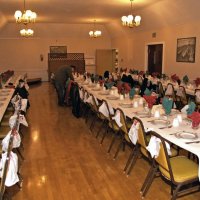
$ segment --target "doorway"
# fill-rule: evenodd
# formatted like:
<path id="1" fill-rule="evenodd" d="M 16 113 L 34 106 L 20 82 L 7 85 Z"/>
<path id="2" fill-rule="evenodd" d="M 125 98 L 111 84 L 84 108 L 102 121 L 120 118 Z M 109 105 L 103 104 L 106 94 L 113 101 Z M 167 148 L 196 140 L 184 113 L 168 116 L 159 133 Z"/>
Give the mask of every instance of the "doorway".
<path id="1" fill-rule="evenodd" d="M 151 44 L 147 46 L 147 53 L 148 51 L 147 60 L 147 69 L 149 72 L 150 73 L 157 72 L 161 74 L 162 74 L 163 70 L 163 44 Z"/>

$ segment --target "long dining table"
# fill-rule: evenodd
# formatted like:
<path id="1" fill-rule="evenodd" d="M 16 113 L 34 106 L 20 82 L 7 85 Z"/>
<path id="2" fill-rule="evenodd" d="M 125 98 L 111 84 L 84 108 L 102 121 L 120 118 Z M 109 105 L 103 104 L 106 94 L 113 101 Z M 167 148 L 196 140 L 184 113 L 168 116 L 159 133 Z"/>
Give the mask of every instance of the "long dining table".
<path id="1" fill-rule="evenodd" d="M 17 86 L 18 82 L 21 77 L 22 76 L 17 76 L 13 75 L 15 76 L 10 77 L 6 83 L 4 84 L 2 89 L 0 89 L 0 123 L 2 119 L 6 110 L 13 95 L 15 90 L 15 89 L 13 88 Z M 6 87 L 7 86 L 10 84 L 8 83 L 12 83 L 14 87 L 12 88 Z"/>
<path id="2" fill-rule="evenodd" d="M 170 115 L 166 116 L 167 115 L 162 115 L 158 118 L 154 117 L 152 114 L 148 115 L 144 115 L 145 110 L 144 105 L 144 99 L 137 94 L 132 100 L 128 97 L 122 100 L 120 100 L 119 96 L 116 91 L 114 92 L 112 91 L 117 89 L 116 88 L 106 91 L 102 87 L 98 87 L 94 84 L 86 82 L 85 83 L 81 78 L 76 79 L 77 84 L 85 89 L 89 94 L 93 94 L 96 99 L 101 100 L 105 99 L 111 107 L 112 106 L 114 109 L 119 108 L 124 112 L 125 116 L 131 119 L 134 117 L 140 118 L 143 123 L 145 130 L 148 131 L 152 130 L 156 132 L 169 142 L 176 145 L 181 148 L 196 155 L 200 161 L 200 129 L 193 129 L 191 125 L 191 121 L 188 119 L 186 114 L 182 113 L 177 110 L 173 109 Z M 178 127 L 173 126 L 173 122 L 176 117 L 180 115 L 182 120 Z M 200 166 L 199 168 L 199 181 L 200 179 Z M 167 121 L 167 124 L 164 123 Z"/>

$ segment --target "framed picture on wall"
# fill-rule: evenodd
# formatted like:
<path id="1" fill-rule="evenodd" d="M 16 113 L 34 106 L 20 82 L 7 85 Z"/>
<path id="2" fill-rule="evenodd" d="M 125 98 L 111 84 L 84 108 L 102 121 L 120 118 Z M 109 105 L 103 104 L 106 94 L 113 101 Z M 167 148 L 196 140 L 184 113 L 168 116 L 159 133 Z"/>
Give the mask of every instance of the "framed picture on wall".
<path id="1" fill-rule="evenodd" d="M 191 37 L 187 38 L 179 38 L 177 39 L 177 43 L 176 60 L 178 62 L 183 62 L 194 63 L 195 61 L 195 57 L 196 41 L 196 37 Z"/>
<path id="2" fill-rule="evenodd" d="M 53 58 L 66 58 L 67 56 L 67 46 L 50 46 L 50 57 Z"/>

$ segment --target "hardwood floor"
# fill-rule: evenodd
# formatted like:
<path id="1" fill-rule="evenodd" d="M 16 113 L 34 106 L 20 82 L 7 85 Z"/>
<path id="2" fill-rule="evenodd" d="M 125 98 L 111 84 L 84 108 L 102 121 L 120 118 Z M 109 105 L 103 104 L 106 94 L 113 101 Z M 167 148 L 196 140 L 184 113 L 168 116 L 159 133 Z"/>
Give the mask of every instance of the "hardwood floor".
<path id="1" fill-rule="evenodd" d="M 99 145 L 99 141 L 95 137 L 90 131 L 84 120 L 75 118 L 71 113 L 71 108 L 65 107 L 58 107 L 57 104 L 56 94 L 52 85 L 48 83 L 43 83 L 42 85 L 34 87 L 30 89 L 30 100 L 31 106 L 28 112 L 27 116 L 29 124 L 29 128 L 24 131 L 24 152 L 25 160 L 22 165 L 21 169 L 21 173 L 23 177 L 23 185 L 21 190 L 14 196 L 13 200 L 135 200 L 140 199 L 140 188 L 146 176 L 149 166 L 146 161 L 140 159 L 133 170 L 131 175 L 127 178 L 123 171 L 124 166 L 129 154 L 129 149 L 125 148 L 125 152 L 121 151 L 116 161 L 112 159 L 113 154 L 116 149 L 115 145 L 109 156 L 106 152 L 111 140 L 110 136 L 106 138 L 102 146 Z M 158 177 L 153 183 L 146 197 L 149 200 L 166 200 L 170 199 L 170 187 Z M 183 200 L 190 199 L 195 200 L 200 199 L 200 193 L 196 193 L 182 198 Z"/>

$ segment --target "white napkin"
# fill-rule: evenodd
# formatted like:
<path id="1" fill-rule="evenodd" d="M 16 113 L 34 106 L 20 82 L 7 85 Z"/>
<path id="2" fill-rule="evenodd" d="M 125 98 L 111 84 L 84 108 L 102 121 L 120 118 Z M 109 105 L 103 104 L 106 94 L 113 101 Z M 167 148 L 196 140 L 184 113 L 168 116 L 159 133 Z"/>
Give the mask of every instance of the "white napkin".
<path id="1" fill-rule="evenodd" d="M 13 128 L 15 124 L 17 119 L 17 115 L 15 114 L 16 115 L 12 115 L 9 120 L 9 125 L 11 129 Z M 26 120 L 25 116 L 20 114 L 19 117 L 19 124 L 23 124 L 24 126 L 28 127 L 28 124 Z M 19 130 L 19 126 L 18 124 L 17 130 Z"/>
<path id="2" fill-rule="evenodd" d="M 28 101 L 27 99 L 21 99 L 21 109 L 19 109 L 23 111 L 26 112 L 27 105 Z"/>
<path id="3" fill-rule="evenodd" d="M 80 88 L 79 91 L 80 99 L 83 100 L 84 98 L 84 94 L 82 90 Z"/>
<path id="4" fill-rule="evenodd" d="M 183 92 L 183 88 L 178 88 L 176 95 L 180 97 L 184 97 Z"/>
<path id="5" fill-rule="evenodd" d="M 195 93 L 196 99 L 197 100 L 195 101 L 200 102 L 200 91 L 198 91 Z"/>
<path id="6" fill-rule="evenodd" d="M 94 105 L 93 101 L 92 96 L 90 96 L 86 99 L 86 103 L 88 103 Z"/>
<path id="7" fill-rule="evenodd" d="M 130 139 L 134 145 L 136 145 L 138 138 L 138 131 L 140 124 L 136 121 L 135 123 L 134 121 L 131 127 L 131 129 L 130 129 L 128 134 Z"/>
<path id="8" fill-rule="evenodd" d="M 173 92 L 172 85 L 168 85 L 167 88 L 166 93 L 165 91 L 165 95 L 172 95 L 172 90 Z"/>
<path id="9" fill-rule="evenodd" d="M 113 121 L 114 119 L 115 121 L 119 127 L 122 127 L 122 125 L 120 121 L 120 111 L 117 110 L 114 117 L 112 117 Z"/>
<path id="10" fill-rule="evenodd" d="M 21 147 L 20 146 L 21 142 L 21 138 L 17 130 L 16 130 L 13 137 L 13 143 L 12 147 L 15 148 Z M 11 133 L 13 131 L 9 131 L 9 132 L 6 136 L 2 141 L 2 149 L 3 151 L 7 151 L 8 149 L 10 139 Z"/>
<path id="11" fill-rule="evenodd" d="M 148 146 L 146 148 L 150 153 L 151 157 L 154 158 L 154 157 L 157 158 L 159 154 L 160 148 L 160 144 L 161 140 L 158 138 L 154 136 L 153 135 L 150 139 Z"/>
<path id="12" fill-rule="evenodd" d="M 189 105 L 185 105 L 181 110 L 182 113 L 187 114 L 187 111 L 189 107 Z"/>
<path id="13" fill-rule="evenodd" d="M 161 140 L 158 138 L 154 136 L 151 136 L 148 146 L 146 148 L 150 153 L 152 158 L 155 158 L 153 157 L 157 158 L 159 154 L 160 150 L 160 146 Z M 171 155 L 171 152 L 169 143 L 165 142 L 168 154 L 169 155 Z"/>
<path id="14" fill-rule="evenodd" d="M 18 173 L 17 175 L 18 169 L 18 158 L 16 154 L 11 151 L 10 153 L 10 157 L 9 162 L 7 174 L 5 182 L 5 186 L 9 187 L 12 186 L 18 182 L 19 180 Z M 7 152 L 6 152 L 2 154 L 2 158 L 0 162 L 0 175 L 2 179 L 5 163 L 7 158 Z"/>
<path id="15" fill-rule="evenodd" d="M 99 112 L 103 114 L 105 117 L 109 117 L 109 115 L 107 107 L 104 101 L 101 106 L 99 108 Z"/>

